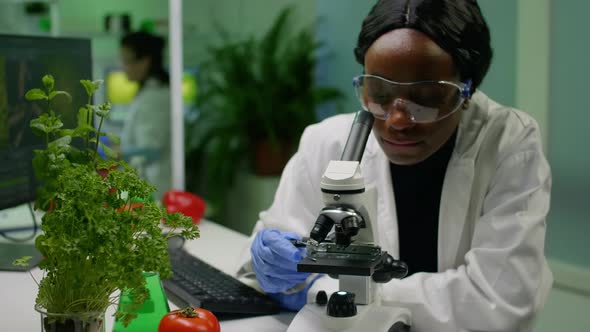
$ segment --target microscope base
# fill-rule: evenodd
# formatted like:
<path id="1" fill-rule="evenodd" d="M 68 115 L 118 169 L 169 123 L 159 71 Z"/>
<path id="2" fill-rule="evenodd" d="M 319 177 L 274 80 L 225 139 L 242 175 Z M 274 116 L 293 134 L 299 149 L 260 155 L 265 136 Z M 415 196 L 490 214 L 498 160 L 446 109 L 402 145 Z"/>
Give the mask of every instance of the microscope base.
<path id="1" fill-rule="evenodd" d="M 334 331 L 353 332 L 360 331 L 365 332 L 370 331 L 381 332 L 391 331 L 390 328 L 397 322 L 402 322 L 407 325 L 411 325 L 411 314 L 409 310 L 403 308 L 382 306 L 373 303 L 368 305 L 357 305 L 357 315 L 352 317 L 339 318 L 331 317 L 326 314 L 326 306 L 322 306 L 315 304 L 308 304 L 303 307 L 295 317 L 289 326 L 287 332 L 297 332 L 301 331 L 316 332 L 329 332 Z"/>

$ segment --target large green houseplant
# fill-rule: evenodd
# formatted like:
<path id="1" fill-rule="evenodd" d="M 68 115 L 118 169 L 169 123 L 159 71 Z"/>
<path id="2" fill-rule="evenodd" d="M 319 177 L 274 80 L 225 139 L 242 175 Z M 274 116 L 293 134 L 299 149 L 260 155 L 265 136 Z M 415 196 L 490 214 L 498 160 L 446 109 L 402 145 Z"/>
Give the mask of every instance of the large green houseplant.
<path id="1" fill-rule="evenodd" d="M 310 27 L 295 31 L 289 25 L 292 8 L 285 8 L 278 16 L 268 31 L 259 40 L 253 37 L 239 41 L 231 41 L 226 37 L 223 44 L 209 48 L 207 61 L 201 66 L 200 83 L 201 93 L 198 102 L 197 114 L 187 125 L 187 170 L 196 170 L 204 162 L 206 177 L 206 194 L 216 208 L 220 208 L 239 168 L 246 168 L 260 175 L 279 175 L 284 165 L 296 147 L 299 138 L 305 127 L 317 121 L 316 108 L 325 102 L 337 100 L 343 95 L 335 88 L 318 86 L 315 81 L 316 51 L 320 45 L 315 39 L 313 31 Z"/>
<path id="2" fill-rule="evenodd" d="M 79 324 L 83 331 L 91 331 L 102 324 L 102 318 L 91 313 L 104 313 L 108 306 L 117 303 L 118 296 L 129 294 L 132 300 L 118 310 L 116 316 L 126 325 L 135 317 L 134 311 L 142 305 L 148 296 L 144 275 L 146 271 L 159 273 L 163 279 L 171 275 L 167 246 L 168 234 L 181 233 L 187 240 L 198 237 L 198 229 L 189 218 L 179 214 L 168 214 L 165 209 L 147 198 L 155 191 L 154 187 L 140 178 L 136 170 L 115 159 L 116 155 L 106 146 L 102 146 L 109 158 L 101 159 L 97 152 L 101 143 L 97 138 L 108 134 L 101 131 L 102 124 L 110 109 L 110 104 L 91 105 L 92 96 L 100 85 L 100 81 L 80 81 L 88 94 L 88 103 L 79 109 L 76 128 L 64 128 L 59 116 L 51 108 L 59 100 L 72 100 L 67 92 L 54 90 L 54 78 L 48 75 L 42 78 L 44 88 L 27 91 L 26 98 L 46 106 L 47 111 L 31 121 L 31 129 L 43 138 L 45 148 L 34 151 L 33 164 L 36 176 L 41 182 L 36 207 L 45 210 L 42 220 L 42 235 L 37 237 L 35 245 L 45 258 L 38 266 L 44 271 L 36 301 L 36 309 L 44 313 L 44 326 L 53 331 L 66 331 L 67 326 Z M 177 232 L 163 234 L 159 223 L 163 220 Z M 98 118 L 98 127 L 93 126 L 93 118 Z M 16 263 L 26 264 L 26 259 Z"/>

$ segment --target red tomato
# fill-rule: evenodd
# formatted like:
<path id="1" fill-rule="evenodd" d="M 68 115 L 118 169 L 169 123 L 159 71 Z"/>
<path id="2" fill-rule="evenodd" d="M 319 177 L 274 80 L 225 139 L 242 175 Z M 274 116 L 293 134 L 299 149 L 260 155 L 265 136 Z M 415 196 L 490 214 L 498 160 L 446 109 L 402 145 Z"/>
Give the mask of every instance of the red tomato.
<path id="1" fill-rule="evenodd" d="M 206 205 L 203 199 L 193 193 L 176 190 L 168 190 L 162 198 L 163 204 L 166 208 L 167 212 L 171 213 L 178 212 L 193 219 L 193 224 L 198 224 L 203 216 L 206 208 Z"/>
<path id="2" fill-rule="evenodd" d="M 187 308 L 170 312 L 163 317 L 160 322 L 158 328 L 158 332 L 220 332 L 220 327 L 218 319 L 208 310 L 200 308 L 187 307 Z"/>

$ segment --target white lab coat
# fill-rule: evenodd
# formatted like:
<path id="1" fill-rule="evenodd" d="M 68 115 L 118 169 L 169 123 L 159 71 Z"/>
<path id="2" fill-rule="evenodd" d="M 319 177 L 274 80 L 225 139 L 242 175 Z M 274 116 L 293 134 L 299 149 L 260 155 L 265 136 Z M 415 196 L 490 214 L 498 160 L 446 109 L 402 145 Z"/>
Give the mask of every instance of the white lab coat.
<path id="1" fill-rule="evenodd" d="M 130 106 L 129 115 L 125 123 L 121 137 L 121 149 L 123 156 L 131 166 L 137 168 L 141 176 L 156 188 L 155 198 L 159 200 L 165 192 L 171 188 L 172 184 L 171 164 L 170 103 L 170 94 L 169 87 L 160 83 L 155 79 L 151 78 L 145 82 L 143 87 Z"/>
<path id="2" fill-rule="evenodd" d="M 545 220 L 549 207 L 551 179 L 549 166 L 543 154 L 538 125 L 528 114 L 497 104 L 481 92 L 476 92 L 462 116 L 454 150 L 449 162 L 444 182 L 439 214 L 438 249 L 438 273 L 418 273 L 401 280 L 393 280 L 382 286 L 381 295 L 384 303 L 409 308 L 413 315 L 412 331 L 531 331 L 534 317 L 543 307 L 552 284 L 552 276 L 544 255 L 546 224 Z M 320 179 L 329 161 L 340 158 L 354 115 L 348 114 L 333 117 L 307 128 L 302 136 L 298 151 L 289 162 L 284 171 L 272 205 L 267 211 L 262 212 L 254 231 L 267 227 L 291 231 L 307 237 L 323 205 L 320 190 Z M 375 182 L 378 194 L 378 243 L 395 258 L 399 257 L 398 232 L 395 203 L 388 159 L 372 134 L 367 143 L 361 166 L 366 183 Z M 309 303 L 318 290 L 334 291 L 338 285 L 334 279 L 323 277 L 312 286 L 308 294 Z M 252 278 L 249 250 L 244 255 L 239 275 Z"/>

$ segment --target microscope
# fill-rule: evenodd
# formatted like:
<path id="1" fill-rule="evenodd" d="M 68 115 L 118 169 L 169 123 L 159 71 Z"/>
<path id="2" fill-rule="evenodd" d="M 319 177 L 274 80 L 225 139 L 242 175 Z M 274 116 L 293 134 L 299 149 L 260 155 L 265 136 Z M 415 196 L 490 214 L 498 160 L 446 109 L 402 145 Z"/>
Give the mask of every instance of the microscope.
<path id="1" fill-rule="evenodd" d="M 321 211 L 306 242 L 307 256 L 298 264 L 297 269 L 301 272 L 324 273 L 338 279 L 339 291 L 332 293 L 328 301 L 326 292 L 319 292 L 315 303 L 305 305 L 296 316 L 289 327 L 288 331 L 408 331 L 411 324 L 411 313 L 408 309 L 382 305 L 378 296 L 377 283 L 385 283 L 394 278 L 406 277 L 408 269 L 406 264 L 394 258 L 375 244 L 377 236 L 377 198 L 375 186 L 371 184 L 366 185 L 361 172 L 360 163 L 374 120 L 371 112 L 359 111 L 356 115 L 340 160 L 331 160 L 321 179 L 321 188 L 325 207 Z"/>

